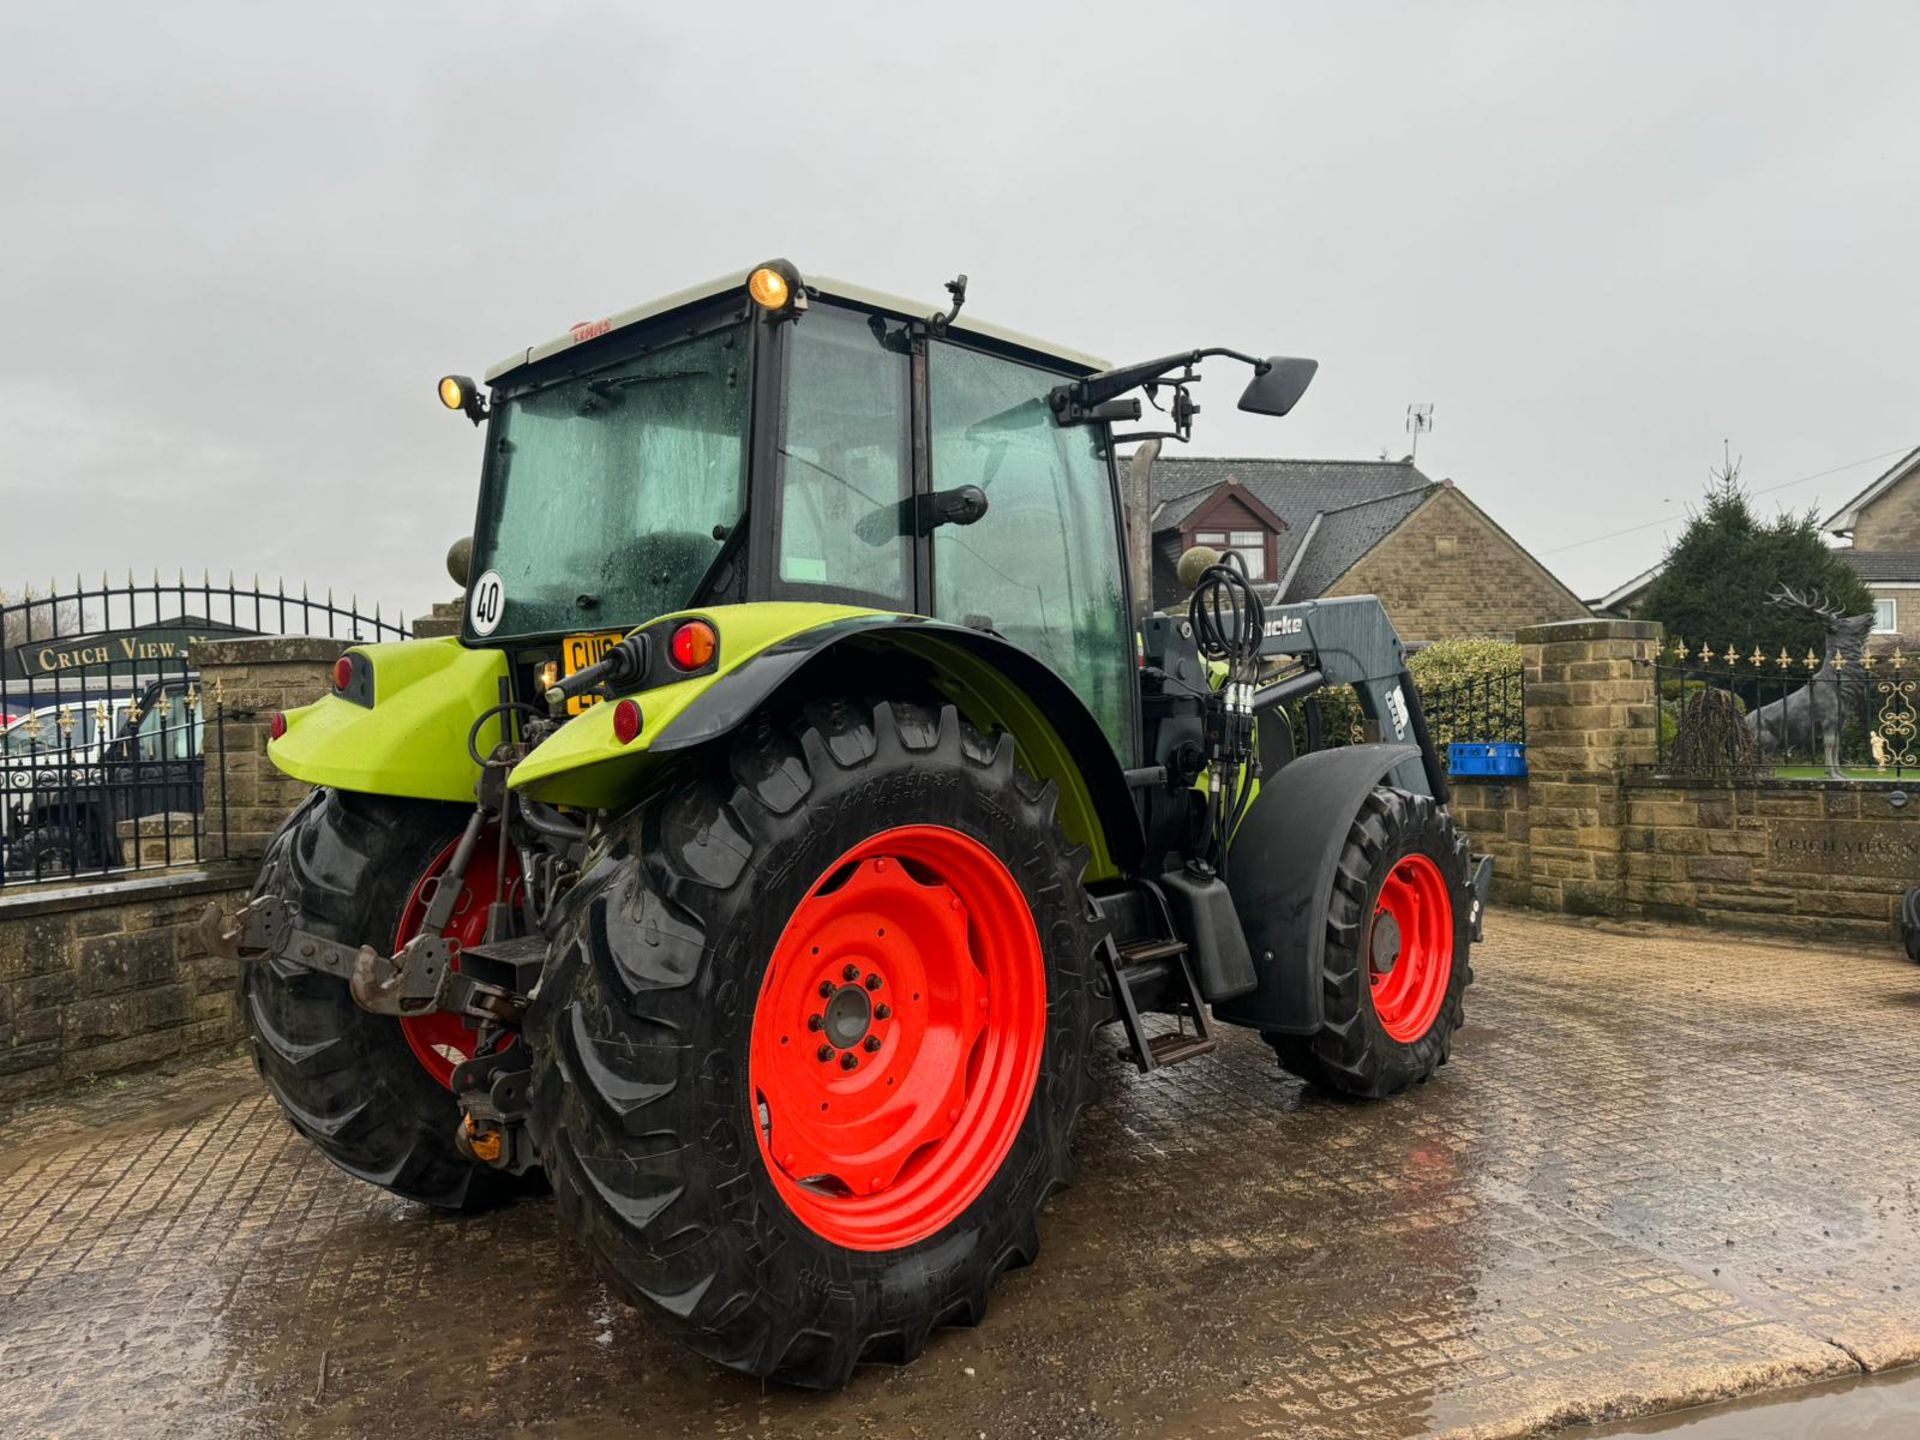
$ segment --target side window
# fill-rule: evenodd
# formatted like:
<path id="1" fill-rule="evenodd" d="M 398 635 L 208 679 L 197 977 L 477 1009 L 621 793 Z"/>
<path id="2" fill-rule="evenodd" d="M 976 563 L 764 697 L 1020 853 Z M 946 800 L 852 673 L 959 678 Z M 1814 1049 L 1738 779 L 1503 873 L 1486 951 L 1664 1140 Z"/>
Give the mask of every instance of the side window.
<path id="1" fill-rule="evenodd" d="M 189 710 L 180 691 L 166 690 L 156 696 L 153 708 L 142 713 L 133 730 L 138 757 L 143 761 L 176 761 L 192 759 L 201 754 L 204 722 L 197 707 Z"/>
<path id="2" fill-rule="evenodd" d="M 1100 723 L 1124 762 L 1130 762 L 1131 729 L 1128 687 L 1134 684 L 1132 641 L 1124 603 L 1120 545 L 1107 459 L 1098 446 L 1098 427 L 1059 428 L 1053 421 L 1045 396 L 1061 377 L 1018 363 L 942 343 L 931 346 L 929 384 L 933 485 L 936 490 L 978 484 L 988 497 L 988 513 L 971 526 L 946 525 L 933 530 L 933 610 L 939 618 L 985 625 L 1035 655 L 1068 680 Z"/>
<path id="3" fill-rule="evenodd" d="M 870 318 L 820 304 L 793 327 L 775 542 L 778 587 L 795 598 L 834 599 L 911 609 L 911 547 L 901 527 L 911 486 L 909 385 L 911 360 L 897 336 Z"/>

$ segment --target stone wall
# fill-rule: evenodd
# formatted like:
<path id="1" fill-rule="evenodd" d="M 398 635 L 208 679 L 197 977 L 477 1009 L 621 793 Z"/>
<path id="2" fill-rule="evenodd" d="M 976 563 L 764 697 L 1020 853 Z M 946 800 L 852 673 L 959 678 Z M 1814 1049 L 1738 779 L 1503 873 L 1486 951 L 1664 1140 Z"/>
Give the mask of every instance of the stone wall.
<path id="1" fill-rule="evenodd" d="M 0 1105 L 96 1077 L 194 1053 L 229 1049 L 238 1039 L 233 963 L 204 955 L 192 932 L 207 903 L 231 909 L 243 899 L 251 882 L 250 873 L 229 871 L 143 877 L 102 885 L 33 891 L 0 898 Z"/>
<path id="2" fill-rule="evenodd" d="M 1657 756 L 1653 658 L 1661 643 L 1660 627 L 1646 622 L 1601 620 L 1540 626 L 1519 632 L 1525 670 L 1529 773 L 1525 780 L 1456 779 L 1453 809 L 1478 851 L 1496 856 L 1496 900 L 1554 910 L 1851 937 L 1882 945 L 1897 939 L 1899 902 L 1908 885 L 1920 884 L 1920 796 L 1895 783 L 1776 779 L 1755 785 L 1698 784 L 1652 774 Z"/>
<path id="3" fill-rule="evenodd" d="M 1330 595 L 1378 594 L 1404 641 L 1418 643 L 1465 637 L 1510 637 L 1522 627 L 1589 616 L 1581 600 L 1454 487 L 1437 486 L 1429 500 L 1326 591 Z"/>
<path id="4" fill-rule="evenodd" d="M 331 663 L 346 647 L 338 640 L 274 637 L 201 643 L 190 651 L 208 703 L 203 841 L 199 860 L 159 874 L 139 872 L 97 884 L 60 888 L 41 886 L 0 897 L 0 1104 L 48 1092 L 79 1081 L 164 1060 L 229 1047 L 238 1039 L 233 964 L 204 954 L 194 931 L 209 902 L 229 912 L 245 899 L 264 843 L 308 789 L 278 772 L 265 759 L 268 726 L 273 712 L 310 702 L 326 691 Z M 153 817 L 123 827 L 123 837 L 139 849 L 143 867 L 192 857 L 192 816 Z"/>
<path id="5" fill-rule="evenodd" d="M 1530 787 L 1527 778 L 1468 777 L 1451 781 L 1451 808 L 1457 821 L 1471 838 L 1476 854 L 1491 854 L 1495 860 L 1493 897 L 1498 903 L 1525 905 L 1531 903 Z"/>
<path id="6" fill-rule="evenodd" d="M 1759 788 L 1687 785 L 1635 776 L 1626 785 L 1624 913 L 1648 918 L 1738 925 L 1810 934 L 1845 935 L 1882 943 L 1897 934 L 1900 898 L 1908 886 L 1920 883 L 1920 806 L 1900 787 L 1858 782 L 1780 781 Z"/>

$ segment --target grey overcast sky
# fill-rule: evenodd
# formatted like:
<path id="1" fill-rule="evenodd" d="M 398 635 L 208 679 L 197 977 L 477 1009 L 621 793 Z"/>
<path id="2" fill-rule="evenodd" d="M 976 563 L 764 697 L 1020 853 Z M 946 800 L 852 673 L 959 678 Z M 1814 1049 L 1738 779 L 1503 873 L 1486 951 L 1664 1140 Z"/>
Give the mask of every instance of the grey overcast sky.
<path id="1" fill-rule="evenodd" d="M 433 382 L 643 299 L 769 256 L 933 302 L 963 269 L 977 314 L 1121 360 L 1209 342 L 1319 357 L 1320 379 L 1292 418 L 1256 421 L 1213 394 L 1189 453 L 1346 457 L 1404 453 L 1407 403 L 1435 403 L 1421 468 L 1453 479 L 1584 595 L 1603 592 L 1661 555 L 1663 529 L 1595 539 L 1642 522 L 1678 523 L 1729 439 L 1756 490 L 1920 442 L 1920 123 L 1912 80 L 1920 6 L 1901 4 L 967 4 L 781 5 L 16 3 L 0 8 L 0 585 L 154 566 L 286 576 L 416 610 L 449 591 L 439 556 L 472 523 L 477 433 L 435 403 Z M 1764 499 L 1832 508 L 1878 472 L 1863 464 Z"/>

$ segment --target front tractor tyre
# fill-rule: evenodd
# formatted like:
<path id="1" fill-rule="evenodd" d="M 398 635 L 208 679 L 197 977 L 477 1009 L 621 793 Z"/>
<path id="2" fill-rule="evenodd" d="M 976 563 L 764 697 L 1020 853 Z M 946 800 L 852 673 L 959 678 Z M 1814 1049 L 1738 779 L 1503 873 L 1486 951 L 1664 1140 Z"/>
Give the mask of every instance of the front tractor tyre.
<path id="1" fill-rule="evenodd" d="M 1453 1034 L 1463 1022 L 1463 994 L 1470 981 L 1471 899 L 1469 842 L 1431 797 L 1378 786 L 1352 821 L 1335 873 L 1326 919 L 1322 1025 L 1313 1035 L 1267 1035 L 1284 1069 L 1338 1095 L 1379 1099 L 1426 1081 L 1449 1056 Z"/>
<path id="2" fill-rule="evenodd" d="M 239 1009 L 257 1068 L 292 1125 L 341 1170 L 413 1200 L 456 1211 L 482 1208 L 540 1187 L 538 1175 L 514 1176 L 462 1155 L 454 1141 L 461 1114 L 449 1084 L 455 1063 L 471 1056 L 478 1037 L 461 1019 L 441 1012 L 402 1020 L 361 1010 L 340 979 L 278 960 L 242 965 Z M 254 895 L 272 894 L 299 907 L 298 926 L 330 939 L 392 953 L 419 930 L 429 892 L 446 866 L 470 808 L 323 789 L 312 793 L 269 843 Z M 486 833 L 469 867 L 465 887 L 445 933 L 470 944 L 481 939 L 498 872 L 494 835 Z M 509 863 L 509 884 L 517 880 L 517 865 Z"/>
<path id="3" fill-rule="evenodd" d="M 999 1273 L 1034 1258 L 1042 1202 L 1065 1179 L 1071 1131 L 1087 1095 L 1095 1006 L 1092 932 L 1080 880 L 1087 853 L 1069 844 L 1053 820 L 1054 794 L 1017 768 L 1011 736 L 989 741 L 949 708 L 830 701 L 780 721 L 765 715 L 616 822 L 574 896 L 528 1027 L 535 1041 L 532 1126 L 563 1217 L 618 1292 L 666 1317 L 702 1355 L 749 1374 L 816 1389 L 841 1385 L 860 1361 L 907 1362 L 941 1324 L 978 1322 Z"/>

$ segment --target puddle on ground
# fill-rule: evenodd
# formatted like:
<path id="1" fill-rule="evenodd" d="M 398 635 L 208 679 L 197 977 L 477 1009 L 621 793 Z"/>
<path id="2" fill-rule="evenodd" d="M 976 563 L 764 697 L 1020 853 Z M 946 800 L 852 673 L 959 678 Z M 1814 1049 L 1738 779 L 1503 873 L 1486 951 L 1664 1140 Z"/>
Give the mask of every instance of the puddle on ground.
<path id="1" fill-rule="evenodd" d="M 1669 1437 L 1673 1440 L 1910 1440 L 1920 1434 L 1920 1369 L 1904 1369 L 1884 1375 L 1809 1386 L 1784 1396 L 1777 1394 L 1683 1411 L 1622 1426 L 1580 1427 L 1563 1432 L 1556 1440 L 1635 1440 L 1639 1437 Z"/>

